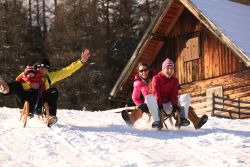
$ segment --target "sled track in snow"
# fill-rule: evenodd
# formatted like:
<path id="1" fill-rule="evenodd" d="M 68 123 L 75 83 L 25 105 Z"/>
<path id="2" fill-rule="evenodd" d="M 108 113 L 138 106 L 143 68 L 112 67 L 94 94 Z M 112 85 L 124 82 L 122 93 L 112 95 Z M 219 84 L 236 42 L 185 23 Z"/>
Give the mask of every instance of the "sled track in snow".
<path id="1" fill-rule="evenodd" d="M 9 157 L 5 159 L 8 159 L 7 164 L 8 162 L 9 161 L 13 161 L 14 159 L 15 163 L 16 164 L 11 163 L 11 166 L 20 166 L 18 167 L 27 166 L 35 166 L 35 164 L 30 161 L 26 160 L 24 160 L 26 161 L 22 160 L 7 148 L 4 144 L 0 143 L 0 161 L 2 160 L 1 159 L 3 155 Z M 3 163 L 6 164 L 6 162 L 0 162 Z"/>
<path id="2" fill-rule="evenodd" d="M 4 145 L 0 143 L 0 152 L 2 150 L 8 155 L 12 158 L 11 159 L 13 158 L 13 154 L 11 154 L 11 153 Z"/>
<path id="3" fill-rule="evenodd" d="M 192 156 L 192 158 L 196 160 L 196 162 L 201 162 L 196 164 L 199 166 L 208 166 L 206 167 L 215 166 L 224 166 L 221 164 L 219 165 L 217 162 L 219 161 L 215 161 L 214 157 L 218 157 L 214 155 L 212 159 L 209 158 L 211 158 L 209 154 L 207 154 L 207 150 L 205 150 L 201 147 L 198 145 L 194 147 L 194 145 L 189 143 L 190 142 L 185 142 L 183 145 L 182 143 L 180 148 L 180 144 L 179 142 L 178 144 L 179 146 L 177 146 L 177 144 L 173 144 L 177 152 L 178 151 L 184 153 L 184 154 Z M 217 156 L 221 159 L 220 160 L 224 158 L 221 156 Z M 192 150 L 192 152 L 189 151 Z M 176 148 L 175 146 L 176 145 Z"/>
<path id="4" fill-rule="evenodd" d="M 216 140 L 211 143 L 206 143 L 209 145 L 204 146 L 202 143 L 202 139 L 197 139 L 197 142 L 191 141 L 190 142 L 188 138 L 186 140 L 179 143 L 178 141 L 172 141 L 171 144 L 175 150 L 174 153 L 176 153 L 180 152 L 186 155 L 190 155 L 194 160 L 195 158 L 196 165 L 192 164 L 195 166 L 204 166 L 208 167 L 213 166 L 239 166 L 239 162 L 237 160 L 236 155 L 244 155 L 246 158 L 250 156 L 245 152 L 239 151 L 238 149 L 234 149 L 228 145 L 226 144 L 222 146 L 221 143 L 216 141 Z M 241 162 L 240 166 L 243 167 L 248 167 L 249 162 Z M 237 144 L 234 146 L 237 147 Z"/>
<path id="5" fill-rule="evenodd" d="M 51 131 L 56 138 L 66 147 L 74 153 L 75 153 L 76 157 L 77 157 L 84 162 L 84 159 L 89 160 L 87 161 L 91 160 L 93 162 L 97 160 L 95 159 L 94 159 L 91 157 L 86 153 L 85 153 L 79 149 L 78 148 L 77 146 L 70 141 L 64 137 L 55 129 L 57 127 L 53 127 L 52 126 Z"/>

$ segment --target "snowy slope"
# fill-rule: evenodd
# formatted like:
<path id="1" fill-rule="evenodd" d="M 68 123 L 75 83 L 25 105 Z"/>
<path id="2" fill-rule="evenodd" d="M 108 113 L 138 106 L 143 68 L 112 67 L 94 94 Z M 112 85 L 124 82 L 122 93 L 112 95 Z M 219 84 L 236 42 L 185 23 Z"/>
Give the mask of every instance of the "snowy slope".
<path id="1" fill-rule="evenodd" d="M 153 167 L 160 166 L 164 167 L 168 166 L 177 167 L 183 166 L 216 167 L 223 167 L 227 166 L 234 167 L 246 167 L 250 165 L 250 120 L 233 120 L 221 119 L 210 117 L 208 123 L 200 130 L 196 130 L 191 126 L 183 128 L 179 131 L 175 130 L 171 131 L 158 131 L 151 129 L 146 116 L 145 116 L 137 123 L 135 128 L 127 127 L 123 122 L 120 116 L 112 111 L 98 112 L 88 112 L 68 110 L 59 110 L 58 113 L 59 122 L 51 129 L 48 128 L 37 118 L 30 119 L 26 128 L 22 128 L 19 119 L 19 109 L 0 108 L 0 167 L 44 167 L 48 166 L 59 167 L 111 167 L 115 166 L 130 167 Z"/>

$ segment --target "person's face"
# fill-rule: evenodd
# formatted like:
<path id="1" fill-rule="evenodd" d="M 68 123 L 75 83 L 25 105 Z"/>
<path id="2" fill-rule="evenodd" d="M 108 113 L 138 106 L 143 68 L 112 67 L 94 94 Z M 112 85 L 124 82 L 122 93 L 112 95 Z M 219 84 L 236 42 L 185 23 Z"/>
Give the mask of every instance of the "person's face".
<path id="1" fill-rule="evenodd" d="M 48 71 L 49 70 L 45 67 L 38 67 L 37 69 L 40 73 L 42 76 L 43 76 L 47 75 Z"/>
<path id="2" fill-rule="evenodd" d="M 25 75 L 29 78 L 34 78 L 35 76 L 35 74 L 31 72 L 29 73 L 28 73 Z"/>
<path id="3" fill-rule="evenodd" d="M 167 78 L 171 78 L 174 73 L 174 66 L 168 66 L 162 70 L 162 72 Z"/>
<path id="4" fill-rule="evenodd" d="M 146 79 L 148 77 L 149 73 L 149 71 L 148 67 L 141 65 L 139 68 L 139 73 L 141 77 Z"/>

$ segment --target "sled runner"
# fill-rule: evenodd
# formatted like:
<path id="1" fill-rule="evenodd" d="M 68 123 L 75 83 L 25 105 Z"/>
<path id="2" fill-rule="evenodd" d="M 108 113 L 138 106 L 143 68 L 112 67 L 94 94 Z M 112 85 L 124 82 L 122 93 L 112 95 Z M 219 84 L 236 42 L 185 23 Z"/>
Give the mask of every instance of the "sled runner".
<path id="1" fill-rule="evenodd" d="M 181 122 L 180 118 L 180 114 L 178 110 L 176 113 L 172 113 L 172 111 L 168 109 L 163 105 L 163 108 L 159 109 L 156 98 L 155 97 L 153 94 L 150 94 L 145 97 L 145 101 L 147 104 L 149 110 L 152 116 L 155 121 L 160 121 L 160 123 L 158 127 L 157 126 L 158 130 L 161 130 L 163 127 L 164 126 L 168 129 L 169 129 L 166 123 L 167 120 L 169 120 L 171 125 L 171 130 L 174 127 L 172 118 L 174 118 L 176 121 L 176 126 L 178 129 L 179 130 L 181 125 L 180 122 Z"/>
<path id="2" fill-rule="evenodd" d="M 28 117 L 29 111 L 29 102 L 27 101 L 25 101 L 23 108 L 20 112 L 21 113 L 20 120 L 23 124 L 23 127 L 26 127 Z"/>
<path id="3" fill-rule="evenodd" d="M 41 116 L 43 120 L 48 127 L 50 127 L 56 123 L 57 122 L 57 118 L 55 117 L 50 117 L 49 114 L 49 107 L 47 103 L 46 104 L 45 102 L 44 107 L 41 114 L 37 116 L 40 118 Z M 33 113 L 30 113 L 30 109 L 29 105 L 30 105 L 28 101 L 25 101 L 23 109 L 21 109 L 20 114 L 21 112 L 20 120 L 23 124 L 24 129 L 25 128 L 27 124 L 28 118 L 28 117 L 32 118 L 33 117 Z"/>
<path id="4" fill-rule="evenodd" d="M 161 118 L 160 116 L 161 126 L 158 127 L 158 130 L 160 130 L 164 127 L 169 130 L 170 130 L 170 129 L 167 124 L 168 119 L 169 121 L 171 126 L 171 130 L 173 130 L 174 126 L 173 118 L 175 119 L 177 123 L 176 122 L 175 127 L 179 130 L 181 126 L 180 121 L 180 116 L 179 112 L 169 114 L 167 113 L 162 109 L 160 110 Z M 134 109 L 125 109 L 127 110 L 123 110 L 121 113 L 123 119 L 128 126 L 132 127 L 133 123 L 132 122 L 129 118 L 129 113 L 132 113 Z M 151 120 L 152 115 L 150 113 L 146 114 L 148 115 L 148 122 L 152 121 Z"/>
<path id="5" fill-rule="evenodd" d="M 145 97 L 145 102 L 147 105 L 149 112 L 148 114 L 149 118 L 148 122 L 150 122 L 151 118 L 152 117 L 154 121 L 152 125 L 152 128 L 156 128 L 160 131 L 163 127 L 167 127 L 165 128 L 169 129 L 166 122 L 168 119 L 170 122 L 171 128 L 172 130 L 174 126 L 173 123 L 173 117 L 176 121 L 175 126 L 176 127 L 179 129 L 180 129 L 181 123 L 181 119 L 179 111 L 177 111 L 174 113 L 173 114 L 170 107 L 170 109 L 163 106 L 163 108 L 159 109 L 158 106 L 157 101 L 154 95 L 150 94 Z M 140 114 L 138 114 L 138 109 L 134 108 L 136 109 L 127 109 L 122 111 L 121 115 L 123 119 L 128 126 L 133 126 L 133 125 L 137 119 L 138 120 L 142 115 L 142 113 Z M 131 115 L 130 113 L 131 111 Z"/>
<path id="6" fill-rule="evenodd" d="M 170 112 L 172 113 L 167 113 L 164 109 L 160 109 L 161 119 L 161 127 L 157 129 L 161 130 L 164 126 L 167 129 L 169 129 L 167 125 L 167 122 L 165 121 L 169 120 L 171 127 L 171 129 L 172 131 L 174 126 L 173 121 L 173 117 L 176 121 L 175 127 L 179 130 L 181 126 L 181 119 L 179 111 L 175 112 L 176 113 Z"/>

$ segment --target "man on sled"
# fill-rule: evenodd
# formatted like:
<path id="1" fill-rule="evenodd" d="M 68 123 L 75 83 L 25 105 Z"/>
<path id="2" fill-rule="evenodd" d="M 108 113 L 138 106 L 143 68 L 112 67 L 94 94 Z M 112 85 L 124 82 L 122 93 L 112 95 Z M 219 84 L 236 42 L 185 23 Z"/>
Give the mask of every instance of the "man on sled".
<path id="1" fill-rule="evenodd" d="M 82 52 L 81 57 L 81 59 L 76 61 L 72 63 L 68 66 L 59 70 L 55 71 L 49 71 L 50 67 L 50 62 L 46 59 L 42 59 L 42 61 L 41 62 L 37 64 L 37 70 L 40 74 L 45 86 L 45 90 L 42 95 L 43 104 L 46 103 L 48 104 L 50 121 L 48 122 L 48 126 L 50 127 L 57 122 L 57 118 L 56 116 L 57 112 L 57 108 L 58 90 L 54 87 L 50 87 L 55 83 L 68 77 L 81 68 L 87 61 L 90 56 L 90 53 L 88 49 L 86 49 Z M 28 90 L 33 89 L 39 89 L 40 86 L 39 83 L 30 83 L 26 82 L 20 83 L 22 82 L 16 81 L 7 83 L 2 79 L 4 78 L 0 77 L 0 93 L 1 93 L 7 96 L 11 94 L 17 96 L 17 100 L 19 101 L 19 109 L 23 106 L 25 101 L 30 101 L 30 97 L 34 95 L 33 94 L 29 92 L 28 91 Z M 23 74 L 22 72 L 17 78 L 17 79 L 24 75 Z"/>

